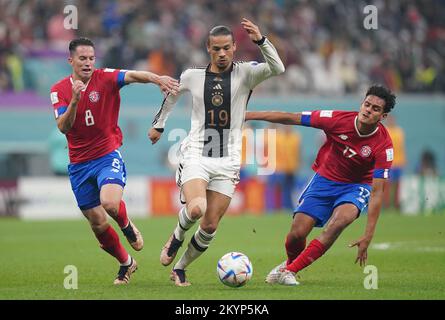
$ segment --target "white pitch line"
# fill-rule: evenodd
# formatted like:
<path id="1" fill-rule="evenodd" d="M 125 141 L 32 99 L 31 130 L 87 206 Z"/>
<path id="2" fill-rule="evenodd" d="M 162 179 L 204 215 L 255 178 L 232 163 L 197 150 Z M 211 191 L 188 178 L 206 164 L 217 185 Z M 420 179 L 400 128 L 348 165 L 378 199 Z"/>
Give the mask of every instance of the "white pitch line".
<path id="1" fill-rule="evenodd" d="M 406 242 L 385 242 L 381 243 L 376 243 L 372 245 L 371 246 L 372 249 L 379 250 L 385 250 L 398 249 L 414 251 L 419 252 L 438 252 L 440 253 L 445 252 L 445 247 L 441 247 L 423 246 L 418 243 Z"/>

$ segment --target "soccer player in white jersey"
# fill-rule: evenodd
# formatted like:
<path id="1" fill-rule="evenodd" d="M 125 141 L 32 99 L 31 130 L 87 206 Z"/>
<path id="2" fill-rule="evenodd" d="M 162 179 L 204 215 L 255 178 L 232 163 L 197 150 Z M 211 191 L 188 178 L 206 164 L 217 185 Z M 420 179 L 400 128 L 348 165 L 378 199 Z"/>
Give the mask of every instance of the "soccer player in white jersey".
<path id="1" fill-rule="evenodd" d="M 192 96 L 192 105 L 191 130 L 180 146 L 181 156 L 179 167 L 176 173 L 176 179 L 186 205 L 179 212 L 179 220 L 174 231 L 161 251 L 160 261 L 165 266 L 171 265 L 184 241 L 185 233 L 202 217 L 199 227 L 191 239 L 184 253 L 174 266 L 171 273 L 171 278 L 177 286 L 189 286 L 184 270 L 206 250 L 215 236 L 219 221 L 227 210 L 239 179 L 242 142 L 242 130 L 247 104 L 253 89 L 260 83 L 270 77 L 283 73 L 285 68 L 275 48 L 254 23 L 244 18 L 241 23 L 252 41 L 257 44 L 266 63 L 250 62 L 232 62 L 236 46 L 232 32 L 227 26 L 217 26 L 210 30 L 206 46 L 210 57 L 210 63 L 207 67 L 186 69 L 181 75 L 179 94 L 167 96 L 153 122 L 153 126 L 148 133 L 153 144 L 159 140 L 169 114 L 180 95 L 188 91 Z"/>

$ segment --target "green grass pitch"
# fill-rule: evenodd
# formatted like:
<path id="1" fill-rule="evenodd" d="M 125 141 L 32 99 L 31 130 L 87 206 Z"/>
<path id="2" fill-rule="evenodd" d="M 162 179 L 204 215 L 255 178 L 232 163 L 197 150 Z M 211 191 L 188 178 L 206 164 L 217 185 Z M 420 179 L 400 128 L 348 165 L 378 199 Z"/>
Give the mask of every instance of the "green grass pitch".
<path id="1" fill-rule="evenodd" d="M 390 212 L 382 214 L 370 249 L 368 263 L 378 268 L 378 289 L 368 290 L 364 288 L 365 270 L 354 263 L 357 249 L 347 247 L 348 243 L 362 235 L 367 217 L 362 217 L 350 226 L 325 255 L 300 273 L 301 286 L 289 287 L 265 284 L 264 279 L 270 269 L 284 260 L 284 238 L 289 228 L 292 217 L 288 214 L 270 214 L 260 217 L 246 215 L 234 217 L 227 216 L 222 220 L 215 239 L 208 251 L 190 266 L 187 274 L 193 286 L 182 288 L 175 287 L 169 279 L 170 267 L 162 267 L 159 262 L 159 253 L 176 222 L 176 218 L 157 218 L 134 220 L 144 237 L 146 247 L 140 252 L 133 252 L 122 235 L 121 240 L 138 262 L 139 267 L 128 286 L 115 287 L 112 283 L 119 267 L 114 259 L 100 249 L 96 240 L 85 220 L 65 221 L 40 221 L 26 222 L 14 219 L 0 219 L 0 256 L 1 262 L 0 299 L 163 299 L 184 300 L 197 299 L 264 300 L 341 299 L 445 299 L 445 213 L 432 215 L 402 216 Z M 216 263 L 220 256 L 231 251 L 241 251 L 250 257 L 254 268 L 253 279 L 244 287 L 235 289 L 227 287 L 220 283 L 216 275 Z M 64 288 L 64 268 L 68 265 L 76 266 L 78 273 L 78 290 L 68 290 Z M 310 235 L 309 241 L 322 230 L 317 229 Z M 186 242 L 191 237 L 188 232 Z M 179 254 L 183 252 L 185 244 Z"/>

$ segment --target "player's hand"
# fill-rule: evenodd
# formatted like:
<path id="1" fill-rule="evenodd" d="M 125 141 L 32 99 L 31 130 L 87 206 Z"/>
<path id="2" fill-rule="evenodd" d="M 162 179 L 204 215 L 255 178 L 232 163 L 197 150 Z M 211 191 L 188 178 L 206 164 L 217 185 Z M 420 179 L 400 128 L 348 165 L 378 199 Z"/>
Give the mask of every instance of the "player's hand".
<path id="1" fill-rule="evenodd" d="M 150 140 L 151 140 L 152 144 L 154 144 L 158 142 L 162 134 L 162 133 L 157 130 L 156 129 L 152 127 L 149 131 L 148 135 Z"/>
<path id="2" fill-rule="evenodd" d="M 256 25 L 249 20 L 245 18 L 244 17 L 241 23 L 243 27 L 247 32 L 249 36 L 252 41 L 258 41 L 262 39 L 262 35 L 257 25 Z"/>
<path id="3" fill-rule="evenodd" d="M 179 82 L 175 79 L 168 76 L 159 76 L 158 82 L 157 84 L 164 95 L 165 96 L 169 93 L 175 95 L 178 93 L 179 89 Z"/>
<path id="4" fill-rule="evenodd" d="M 81 95 L 81 91 L 85 89 L 85 85 L 82 81 L 78 80 L 76 80 L 73 82 L 72 89 L 72 102 L 74 103 L 78 103 L 80 99 Z"/>
<path id="5" fill-rule="evenodd" d="M 350 248 L 357 246 L 358 250 L 357 257 L 355 261 L 355 263 L 360 262 L 360 266 L 364 266 L 366 265 L 367 257 L 367 250 L 371 241 L 371 239 L 370 238 L 366 236 L 362 236 L 362 237 L 355 241 L 350 244 L 349 245 Z"/>

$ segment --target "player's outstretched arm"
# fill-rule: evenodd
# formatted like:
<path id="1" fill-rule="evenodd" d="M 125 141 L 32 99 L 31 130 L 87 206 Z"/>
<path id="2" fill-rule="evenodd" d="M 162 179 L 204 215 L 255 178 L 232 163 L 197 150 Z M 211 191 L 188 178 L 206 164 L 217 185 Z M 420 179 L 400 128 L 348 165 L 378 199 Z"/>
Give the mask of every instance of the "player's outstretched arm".
<path id="1" fill-rule="evenodd" d="M 148 136 L 152 143 L 153 144 L 159 141 L 163 132 L 168 118 L 173 109 L 174 106 L 180 97 L 183 93 L 189 90 L 189 85 L 190 79 L 189 74 L 186 69 L 181 75 L 179 83 L 178 88 L 175 95 L 167 94 L 152 123 L 152 127 L 148 130 Z"/>
<path id="2" fill-rule="evenodd" d="M 277 51 L 273 45 L 261 32 L 258 26 L 249 20 L 244 17 L 241 23 L 243 27 L 246 31 L 251 40 L 258 45 L 265 60 L 265 64 L 261 64 L 257 65 L 252 69 L 252 73 L 250 83 L 251 89 L 257 85 L 262 81 L 272 76 L 278 75 L 284 72 L 285 68 L 283 63 L 280 58 Z"/>
<path id="3" fill-rule="evenodd" d="M 151 72 L 145 71 L 136 71 L 132 70 L 126 72 L 124 80 L 126 84 L 133 83 L 153 83 L 159 86 L 160 90 L 165 94 L 172 93 L 170 94 L 176 95 L 179 89 L 179 84 L 177 80 L 168 76 L 161 76 Z"/>
<path id="4" fill-rule="evenodd" d="M 258 42 L 263 39 L 263 36 L 260 31 L 258 26 L 256 25 L 251 21 L 246 18 L 243 18 L 241 23 L 243 27 L 246 31 L 251 40 L 255 42 Z"/>
<path id="5" fill-rule="evenodd" d="M 356 257 L 355 263 L 360 262 L 360 266 L 365 266 L 367 259 L 367 249 L 374 235 L 375 230 L 378 219 L 380 214 L 383 197 L 384 187 L 386 179 L 380 178 L 374 178 L 370 197 L 369 202 L 368 215 L 367 226 L 366 224 L 365 234 L 357 240 L 350 244 L 349 247 L 357 246 L 358 250 L 357 259 Z"/>
<path id="6" fill-rule="evenodd" d="M 152 128 L 149 129 L 148 136 L 152 143 L 153 144 L 157 143 L 160 140 L 163 130 L 160 130 L 152 127 Z"/>
<path id="7" fill-rule="evenodd" d="M 293 113 L 288 112 L 272 111 L 263 111 L 255 112 L 246 112 L 245 121 L 254 120 L 269 121 L 267 122 L 278 123 L 288 125 L 301 125 L 301 112 Z"/>

